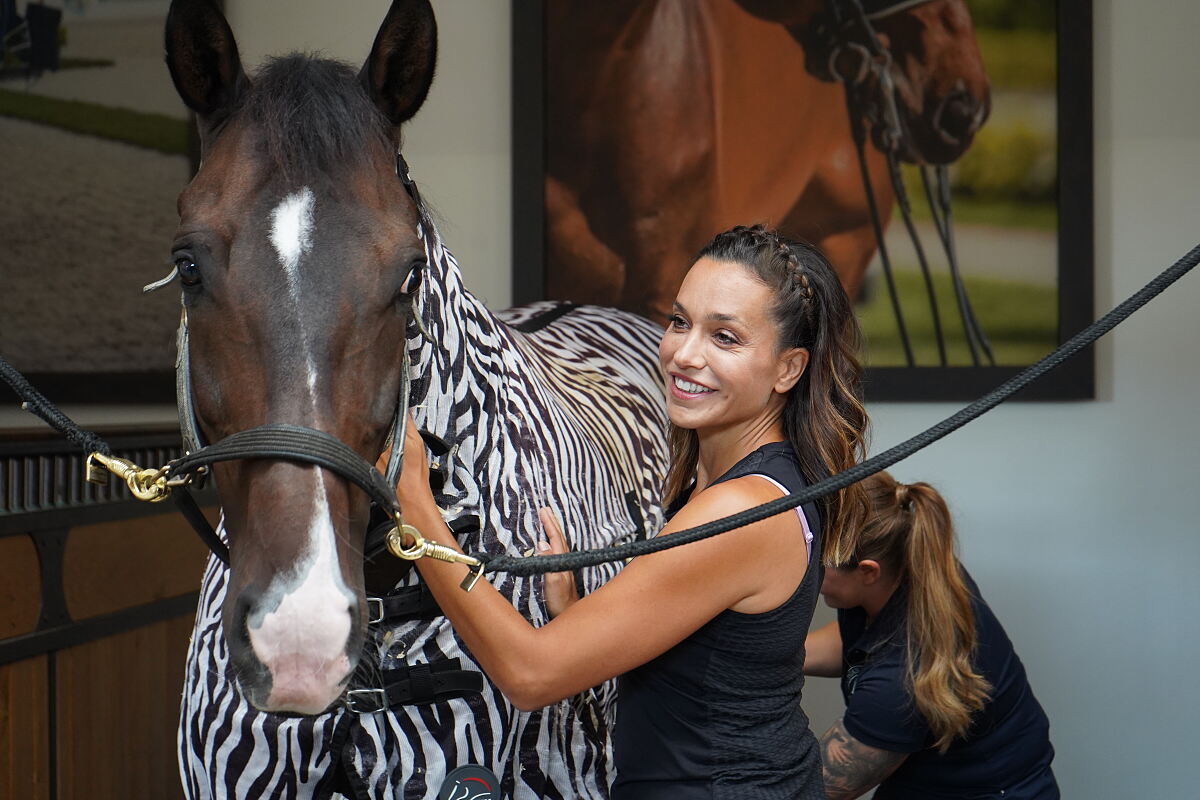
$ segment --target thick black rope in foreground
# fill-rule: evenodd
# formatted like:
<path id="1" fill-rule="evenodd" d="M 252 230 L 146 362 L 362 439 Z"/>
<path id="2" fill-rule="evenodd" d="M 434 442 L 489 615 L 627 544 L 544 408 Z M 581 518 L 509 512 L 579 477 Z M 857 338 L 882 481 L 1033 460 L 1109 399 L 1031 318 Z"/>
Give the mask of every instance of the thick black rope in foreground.
<path id="1" fill-rule="evenodd" d="M 22 400 L 22 407 L 39 417 L 71 442 L 89 454 L 95 452 L 108 456 L 113 455 L 109 445 L 93 433 L 82 429 L 56 407 L 39 392 L 4 358 L 0 357 L 0 375 Z"/>
<path id="2" fill-rule="evenodd" d="M 652 553 L 694 542 L 768 518 L 839 490 L 891 466 L 963 426 L 996 406 L 1101 337 L 1200 263 L 1200 244 L 1140 290 L 1045 357 L 976 401 L 918 435 L 838 474 L 822 480 L 801 491 L 742 512 L 673 534 L 594 550 L 547 556 L 519 557 L 473 553 L 484 565 L 485 572 L 506 572 L 517 577 L 572 570 Z"/>

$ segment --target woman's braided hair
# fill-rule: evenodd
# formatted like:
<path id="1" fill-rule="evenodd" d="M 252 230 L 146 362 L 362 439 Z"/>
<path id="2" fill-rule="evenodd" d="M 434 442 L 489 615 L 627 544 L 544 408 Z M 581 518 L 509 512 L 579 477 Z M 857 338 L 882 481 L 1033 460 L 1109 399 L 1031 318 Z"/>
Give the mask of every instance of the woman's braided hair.
<path id="1" fill-rule="evenodd" d="M 781 417 L 784 431 L 797 454 L 807 479 L 813 482 L 846 469 L 864 458 L 868 419 L 861 400 L 861 367 L 858 360 L 860 333 L 848 299 L 830 263 L 815 246 L 786 237 L 761 225 L 738 226 L 717 235 L 697 256 L 741 266 L 770 288 L 775 300 L 771 315 L 777 327 L 780 351 L 805 347 L 809 352 L 808 367 L 788 395 Z M 866 507 L 863 489 L 857 484 L 821 500 L 825 563 L 842 563 L 848 555 L 845 532 L 861 521 Z M 695 432 L 671 426 L 672 464 L 665 487 L 668 501 L 681 494 L 695 472 L 698 450 Z"/>

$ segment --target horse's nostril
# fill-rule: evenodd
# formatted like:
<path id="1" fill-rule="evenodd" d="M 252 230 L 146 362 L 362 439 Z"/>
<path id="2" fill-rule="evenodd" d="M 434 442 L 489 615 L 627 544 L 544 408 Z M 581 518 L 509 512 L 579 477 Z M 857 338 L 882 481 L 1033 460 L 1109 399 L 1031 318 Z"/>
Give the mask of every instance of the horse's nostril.
<path id="1" fill-rule="evenodd" d="M 965 91 L 958 91 L 944 97 L 935 117 L 934 126 L 949 139 L 960 142 L 974 134 L 982 122 L 981 105 L 975 98 Z"/>
<path id="2" fill-rule="evenodd" d="M 244 591 L 235 598 L 232 618 L 228 621 L 232 624 L 227 625 L 227 636 L 239 644 L 249 646 L 249 628 L 253 611 L 257 598 L 250 592 Z"/>

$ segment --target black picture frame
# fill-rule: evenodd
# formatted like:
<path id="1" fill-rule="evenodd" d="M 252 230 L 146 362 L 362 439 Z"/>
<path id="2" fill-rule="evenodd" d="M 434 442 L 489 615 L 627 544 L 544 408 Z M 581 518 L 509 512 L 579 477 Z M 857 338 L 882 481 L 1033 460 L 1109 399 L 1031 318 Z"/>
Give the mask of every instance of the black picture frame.
<path id="1" fill-rule="evenodd" d="M 1092 17 L 1092 0 L 1057 0 L 1057 271 L 1058 301 L 1057 342 L 1061 344 L 1094 320 Z M 546 158 L 546 109 L 544 0 L 520 0 L 513 4 L 512 24 L 513 140 L 512 152 L 513 230 L 513 302 L 519 304 L 544 299 L 545 259 L 544 179 Z M 1008 366 L 968 366 L 936 367 L 868 367 L 865 378 L 867 401 L 967 401 L 979 397 L 1025 368 Z M 1094 350 L 1089 347 L 1016 395 L 1021 400 L 1087 400 L 1095 397 Z"/>
<path id="2" fill-rule="evenodd" d="M 141 370 L 137 371 L 98 371 L 82 372 L 60 371 L 27 371 L 22 374 L 30 384 L 48 400 L 56 405 L 62 404 L 107 405 L 176 404 L 176 376 L 173 370 Z M 188 157 L 192 175 L 198 170 L 200 162 L 200 141 L 194 115 L 188 115 Z M 19 402 L 21 398 L 5 383 L 0 381 L 0 403 Z M 178 292 L 174 287 L 165 291 Z"/>
<path id="3" fill-rule="evenodd" d="M 85 371 L 32 369 L 25 368 L 23 375 L 32 387 L 55 405 L 70 404 L 93 405 L 176 404 L 176 381 L 174 371 L 168 368 L 104 370 Z M 194 175 L 200 164 L 200 141 L 194 115 L 187 113 L 185 155 L 189 164 L 189 175 Z M 179 317 L 176 310 L 168 317 L 142 315 L 133 317 L 135 324 L 139 319 L 152 323 L 163 337 L 169 337 Z M 81 316 L 70 331 L 54 330 L 50 335 L 61 336 L 67 333 L 86 342 L 90 320 Z M 6 383 L 0 381 L 0 403 L 15 403 L 21 400 Z M 85 121 L 77 128 L 69 122 L 50 125 L 78 131 L 85 136 L 95 134 Z M 178 286 L 173 286 L 160 291 L 178 297 Z M 129 84 L 125 87 L 134 94 L 141 88 L 135 84 Z M 166 13 L 164 8 L 158 27 L 159 32 L 165 23 Z M 164 239 L 162 246 L 164 254 L 169 250 L 169 239 Z M 135 298 L 128 303 L 137 315 L 137 302 Z M 84 109 L 79 112 L 81 118 L 95 112 Z M 45 269 L 52 265 L 34 265 L 25 268 Z M 0 356 L 4 356 L 3 341 L 0 341 Z M 106 65 L 99 63 L 94 68 L 104 69 Z M 165 77 L 167 68 L 164 63 L 161 68 Z M 81 98 L 81 102 L 88 105 L 91 100 Z M 140 16 L 133 23 L 144 21 Z M 73 54 L 68 45 L 67 55 Z M 12 88 L 6 83 L 3 88 Z"/>
<path id="4" fill-rule="evenodd" d="M 35 371 L 23 372 L 27 381 L 48 400 L 56 405 L 64 404 L 103 405 L 176 404 L 176 376 L 173 370 L 107 371 L 74 372 L 70 371 Z M 189 115 L 188 128 L 188 157 L 193 175 L 200 166 L 200 141 L 194 115 Z M 0 381 L 0 403 L 19 402 L 17 395 L 6 383 Z M 173 287 L 164 291 L 179 291 Z"/>

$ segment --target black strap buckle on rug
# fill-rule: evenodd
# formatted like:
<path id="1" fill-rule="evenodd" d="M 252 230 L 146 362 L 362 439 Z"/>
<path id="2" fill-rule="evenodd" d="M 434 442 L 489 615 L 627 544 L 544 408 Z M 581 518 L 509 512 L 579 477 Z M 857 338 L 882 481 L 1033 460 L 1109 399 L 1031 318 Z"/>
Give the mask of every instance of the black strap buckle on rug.
<path id="1" fill-rule="evenodd" d="M 375 713 L 398 705 L 421 705 L 442 702 L 481 692 L 483 688 L 483 674 L 477 671 L 461 669 L 461 663 L 457 660 L 434 661 L 383 672 L 383 688 L 358 689 L 347 691 L 344 704 L 349 711 L 360 714 Z"/>
<path id="2" fill-rule="evenodd" d="M 421 583 L 416 585 L 399 589 L 386 596 L 368 596 L 366 600 L 368 611 L 368 624 L 374 623 L 432 619 L 444 615 L 436 600 L 425 584 Z"/>

